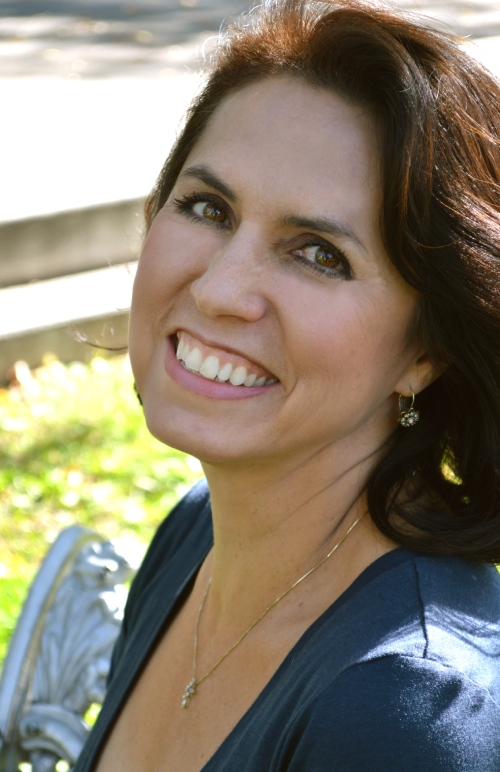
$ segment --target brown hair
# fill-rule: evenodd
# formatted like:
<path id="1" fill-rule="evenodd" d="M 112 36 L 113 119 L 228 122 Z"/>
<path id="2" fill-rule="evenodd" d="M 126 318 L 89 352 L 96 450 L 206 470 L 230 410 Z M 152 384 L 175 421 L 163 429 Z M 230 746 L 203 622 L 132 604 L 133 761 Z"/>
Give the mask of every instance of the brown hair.
<path id="1" fill-rule="evenodd" d="M 354 0 L 319 2 L 300 0 L 270 0 L 247 16 L 244 24 L 231 26 L 221 38 L 207 84 L 190 109 L 184 129 L 170 155 L 147 204 L 148 225 L 165 202 L 188 155 L 220 101 L 231 92 L 270 75 L 287 74 L 336 93 L 373 111 L 381 130 L 384 196 L 381 223 L 387 251 L 403 278 L 421 294 L 417 331 L 426 350 L 444 373 L 417 397 L 422 420 L 412 429 L 398 428 L 386 455 L 372 475 L 367 489 L 371 516 L 380 530 L 401 544 L 428 553 L 461 555 L 483 561 L 500 561 L 500 136 L 500 89 L 493 77 L 462 51 L 450 37 L 389 9 Z"/>

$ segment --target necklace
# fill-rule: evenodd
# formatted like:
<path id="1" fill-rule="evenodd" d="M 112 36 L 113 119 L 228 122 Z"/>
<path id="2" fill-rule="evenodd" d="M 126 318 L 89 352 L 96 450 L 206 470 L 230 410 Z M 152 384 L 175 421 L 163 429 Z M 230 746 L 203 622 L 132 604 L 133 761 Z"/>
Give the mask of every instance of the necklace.
<path id="1" fill-rule="evenodd" d="M 298 579 L 286 590 L 272 602 L 236 641 L 204 675 L 199 678 L 196 677 L 197 664 L 199 623 L 212 581 L 210 576 L 198 611 L 195 628 L 193 652 L 193 676 L 190 682 L 186 685 L 181 704 L 182 709 L 189 708 L 191 701 L 197 692 L 198 686 L 210 676 L 222 663 L 242 642 L 263 618 L 284 598 L 297 586 L 325 563 L 341 545 L 355 527 L 366 514 L 366 512 L 357 519 L 353 523 L 342 537 L 324 557 L 314 566 Z"/>

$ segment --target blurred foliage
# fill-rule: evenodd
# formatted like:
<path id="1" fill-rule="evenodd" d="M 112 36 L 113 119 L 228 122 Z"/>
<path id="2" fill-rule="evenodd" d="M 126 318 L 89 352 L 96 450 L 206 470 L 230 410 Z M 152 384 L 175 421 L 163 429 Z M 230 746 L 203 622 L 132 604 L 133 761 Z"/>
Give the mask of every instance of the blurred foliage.
<path id="1" fill-rule="evenodd" d="M 133 382 L 128 357 L 96 358 L 87 365 L 75 363 L 66 366 L 47 356 L 43 366 L 33 372 L 22 362 L 14 367 L 15 376 L 9 388 L 0 390 L 0 663 L 3 657 L 28 587 L 50 545 L 62 529 L 75 523 L 94 529 L 118 543 L 120 549 L 137 562 L 159 523 L 175 502 L 201 474 L 200 463 L 180 452 L 166 447 L 150 436 L 145 426 L 141 407 L 133 390 Z"/>

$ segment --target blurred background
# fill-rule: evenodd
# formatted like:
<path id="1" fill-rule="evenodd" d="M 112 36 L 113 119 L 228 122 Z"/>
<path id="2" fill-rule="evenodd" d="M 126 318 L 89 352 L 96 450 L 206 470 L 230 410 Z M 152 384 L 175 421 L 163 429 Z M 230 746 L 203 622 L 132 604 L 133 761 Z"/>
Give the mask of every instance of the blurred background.
<path id="1" fill-rule="evenodd" d="M 114 357 L 77 340 L 83 336 L 118 349 L 126 343 L 127 316 L 134 270 L 142 235 L 142 207 L 174 139 L 182 114 L 201 82 L 200 63 L 213 44 L 221 24 L 245 11 L 248 3 L 231 0 L 0 0 L 0 103 L 2 107 L 0 154 L 0 660 L 27 586 L 48 547 L 62 527 L 77 521 L 117 539 L 138 558 L 165 512 L 201 472 L 197 462 L 162 446 L 147 435 L 133 390 L 129 362 L 124 354 Z M 500 74 L 500 2 L 488 0 L 394 1 L 395 5 L 429 16 L 436 26 L 463 34 L 466 46 L 494 72 Z"/>
<path id="2" fill-rule="evenodd" d="M 126 340 L 126 316 L 134 265 L 142 233 L 142 206 L 171 146 L 181 117 L 200 82 L 198 65 L 204 50 L 212 44 L 223 20 L 239 15 L 246 3 L 228 0 L 139 0 L 135 2 L 80 0 L 0 0 L 0 97 L 3 114 L 0 149 L 0 287 L 6 288 L 0 295 L 0 381 L 15 361 L 21 358 L 31 366 L 38 365 L 47 350 L 66 361 L 91 355 L 67 333 L 68 324 L 108 345 L 123 345 Z"/>

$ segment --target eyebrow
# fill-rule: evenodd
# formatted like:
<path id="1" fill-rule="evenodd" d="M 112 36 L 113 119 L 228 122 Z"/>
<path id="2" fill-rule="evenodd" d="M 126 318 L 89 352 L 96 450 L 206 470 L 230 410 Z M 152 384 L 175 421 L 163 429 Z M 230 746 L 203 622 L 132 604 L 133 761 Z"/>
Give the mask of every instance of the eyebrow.
<path id="1" fill-rule="evenodd" d="M 233 203 L 237 202 L 237 197 L 230 187 L 226 185 L 214 171 L 205 165 L 199 164 L 201 165 L 194 165 L 186 169 L 179 175 L 179 179 L 182 179 L 190 177 L 195 177 L 216 190 L 223 195 Z"/>
<path id="2" fill-rule="evenodd" d="M 283 218 L 284 224 L 292 227 L 317 231 L 333 235 L 347 238 L 359 246 L 363 251 L 367 251 L 366 247 L 357 235 L 347 223 L 327 217 L 309 218 L 290 215 Z"/>
<path id="3" fill-rule="evenodd" d="M 347 223 L 327 217 L 310 218 L 292 215 L 285 215 L 282 219 L 283 225 L 291 227 L 316 231 L 346 238 L 350 240 L 366 252 L 366 247 L 353 230 Z M 183 179 L 191 177 L 197 178 L 223 195 L 233 203 L 238 203 L 238 198 L 232 189 L 218 176 L 214 170 L 203 164 L 196 164 L 181 172 L 178 179 Z"/>

